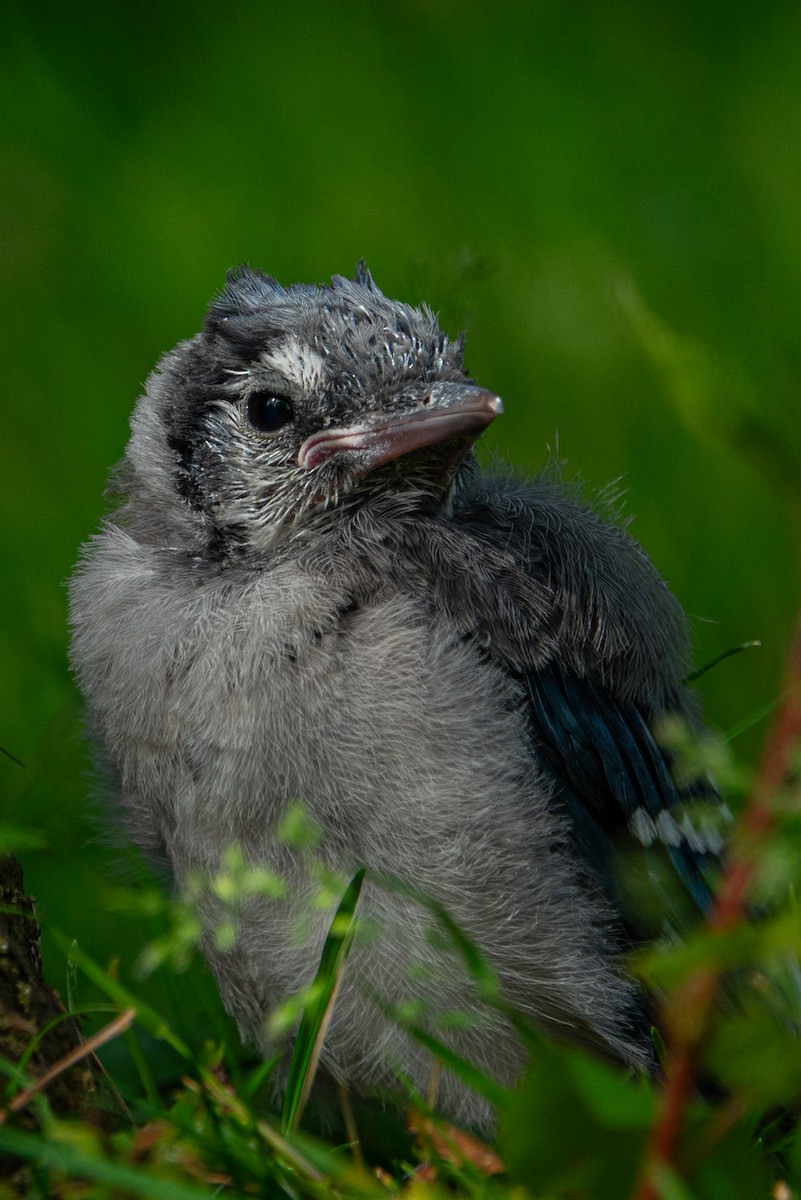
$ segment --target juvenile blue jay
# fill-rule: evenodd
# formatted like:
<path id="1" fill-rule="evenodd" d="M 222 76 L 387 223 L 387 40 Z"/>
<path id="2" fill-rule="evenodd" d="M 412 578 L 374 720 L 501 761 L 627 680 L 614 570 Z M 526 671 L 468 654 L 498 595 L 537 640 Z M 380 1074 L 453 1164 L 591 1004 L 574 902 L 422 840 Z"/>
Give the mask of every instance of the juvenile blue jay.
<path id="1" fill-rule="evenodd" d="M 231 844 L 288 881 L 287 897 L 241 897 L 234 945 L 220 942 L 221 903 L 211 887 L 200 895 L 205 952 L 243 1036 L 267 1046 L 266 1013 L 313 978 L 332 912 L 314 906 L 315 876 L 308 857 L 275 834 L 288 805 L 300 797 L 321 833 L 321 860 L 344 873 L 369 868 L 360 909 L 372 934 L 355 941 L 322 1058 L 333 1076 L 361 1090 L 392 1085 L 399 1068 L 424 1091 L 431 1059 L 375 1002 L 417 998 L 440 1036 L 477 1065 L 510 1083 L 525 1063 L 517 1036 L 501 1016 L 481 1009 L 455 956 L 431 941 L 427 911 L 404 894 L 371 884 L 370 871 L 406 881 L 441 903 L 494 966 L 507 998 L 549 1033 L 644 1069 L 652 1057 L 634 986 L 621 969 L 618 954 L 637 925 L 612 882 L 613 850 L 628 844 L 663 855 L 702 907 L 706 899 L 705 869 L 717 848 L 690 825 L 652 727 L 662 713 L 695 714 L 686 689 L 688 649 L 684 615 L 640 547 L 547 475 L 529 482 L 477 468 L 472 443 L 502 410 L 500 399 L 468 379 L 461 343 L 445 336 L 431 311 L 387 299 L 362 265 L 353 280 L 287 288 L 246 266 L 231 274 L 202 331 L 163 357 L 133 415 L 131 439 L 117 481 L 125 499 L 86 549 L 71 586 L 72 657 L 94 729 L 116 778 L 122 811 L 136 843 L 166 857 L 180 890 L 200 873 L 212 878 Z M 439 1105 L 455 1118 L 482 1126 L 490 1117 L 484 1102 L 446 1071 Z M 437 1018 L 455 1010 L 472 1019 L 438 1027 Z"/>

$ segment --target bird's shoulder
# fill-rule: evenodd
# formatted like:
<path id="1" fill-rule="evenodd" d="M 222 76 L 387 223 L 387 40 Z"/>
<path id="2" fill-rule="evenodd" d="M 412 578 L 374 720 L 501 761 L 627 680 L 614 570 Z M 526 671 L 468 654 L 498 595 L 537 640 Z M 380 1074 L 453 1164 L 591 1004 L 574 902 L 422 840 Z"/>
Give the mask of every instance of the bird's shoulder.
<path id="1" fill-rule="evenodd" d="M 588 677 L 606 686 L 620 701 L 644 704 L 652 712 L 676 706 L 690 659 L 687 624 L 682 608 L 646 554 L 615 517 L 592 508 L 572 489 L 547 474 L 523 483 L 508 475 L 471 471 L 463 479 L 450 510 L 387 525 L 372 541 L 381 545 L 384 575 L 396 574 L 398 581 L 425 578 L 432 602 L 462 630 L 475 636 L 500 662 L 517 671 L 541 670 L 556 661 L 580 678 Z"/>

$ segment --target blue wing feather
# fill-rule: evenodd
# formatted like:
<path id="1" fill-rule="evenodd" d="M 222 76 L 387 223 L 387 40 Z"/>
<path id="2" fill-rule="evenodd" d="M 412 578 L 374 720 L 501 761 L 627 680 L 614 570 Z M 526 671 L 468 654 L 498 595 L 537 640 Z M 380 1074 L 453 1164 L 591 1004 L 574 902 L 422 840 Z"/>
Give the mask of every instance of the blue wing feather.
<path id="1" fill-rule="evenodd" d="M 615 850 L 628 839 L 662 846 L 675 872 L 699 910 L 706 911 L 711 899 L 709 879 L 717 859 L 712 849 L 687 822 L 680 810 L 681 804 L 704 788 L 677 788 L 671 776 L 669 757 L 659 746 L 642 712 L 634 705 L 623 705 L 597 683 L 569 674 L 553 665 L 526 676 L 533 737 L 542 759 L 550 771 L 571 818 L 576 846 L 591 870 L 608 891 Z"/>

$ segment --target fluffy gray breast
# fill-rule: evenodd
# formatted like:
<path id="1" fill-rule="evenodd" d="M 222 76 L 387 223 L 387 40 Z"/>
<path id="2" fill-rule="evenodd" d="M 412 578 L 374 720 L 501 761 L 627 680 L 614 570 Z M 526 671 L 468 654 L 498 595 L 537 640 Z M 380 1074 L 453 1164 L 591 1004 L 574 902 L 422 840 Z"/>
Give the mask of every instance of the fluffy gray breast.
<path id="1" fill-rule="evenodd" d="M 535 785 L 518 687 L 416 596 L 376 594 L 367 604 L 355 604 L 346 589 L 319 580 L 289 561 L 264 571 L 198 574 L 168 551 L 144 547 L 112 525 L 99 538 L 73 585 L 74 659 L 97 731 L 121 777 L 123 790 L 149 803 L 164 825 L 193 825 L 198 857 L 213 829 L 215 852 L 227 839 L 261 843 L 283 806 L 292 798 L 303 799 L 334 841 L 341 840 L 350 860 L 395 867 L 422 826 L 430 846 L 467 838 L 499 801 L 508 809 Z"/>

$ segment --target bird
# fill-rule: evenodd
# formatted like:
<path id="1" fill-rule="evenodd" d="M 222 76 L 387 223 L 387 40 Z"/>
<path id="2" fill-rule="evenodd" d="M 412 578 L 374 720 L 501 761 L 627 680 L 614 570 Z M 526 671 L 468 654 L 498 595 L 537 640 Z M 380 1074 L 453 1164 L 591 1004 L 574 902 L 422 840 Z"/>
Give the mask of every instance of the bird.
<path id="1" fill-rule="evenodd" d="M 500 397 L 471 379 L 464 364 L 465 337 L 448 337 L 431 309 L 387 298 L 362 261 L 353 278 L 287 286 L 246 264 L 230 272 L 200 331 L 161 358 L 133 412 L 130 441 L 112 480 L 117 506 L 85 548 L 70 584 L 71 660 L 127 834 L 148 856 L 166 863 L 179 893 L 192 894 L 200 915 L 203 950 L 244 1040 L 273 1053 L 270 1013 L 313 981 L 331 919 L 331 903 L 319 903 L 320 865 L 341 879 L 366 869 L 358 912 L 365 935 L 354 940 L 321 1055 L 327 1073 L 357 1093 L 401 1095 L 400 1079 L 424 1094 L 432 1072 L 431 1050 L 395 1016 L 407 1003 L 453 1051 L 510 1087 L 526 1068 L 526 1052 L 507 1012 L 484 1005 L 459 953 L 432 934 L 432 913 L 419 896 L 442 908 L 485 957 L 507 1003 L 547 1036 L 591 1050 L 633 1071 L 653 1070 L 654 1054 L 640 990 L 626 970 L 623 952 L 644 933 L 616 878 L 621 849 L 658 866 L 655 891 L 667 924 L 676 889 L 704 910 L 722 836 L 693 822 L 689 800 L 704 787 L 682 787 L 657 731 L 665 716 L 699 728 L 698 704 L 685 683 L 690 664 L 688 622 L 680 604 L 617 514 L 590 504 L 551 468 L 529 479 L 503 466 L 480 467 L 474 443 L 504 409 Z M 224 905 L 213 885 L 233 845 L 248 866 L 283 880 L 283 892 L 239 897 L 233 938 L 219 937 Z M 476 1129 L 490 1129 L 495 1116 L 488 1100 L 447 1068 L 438 1082 L 441 1112 Z M 282 820 L 299 803 L 319 837 L 314 856 L 281 837 Z"/>

